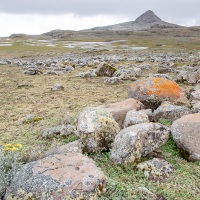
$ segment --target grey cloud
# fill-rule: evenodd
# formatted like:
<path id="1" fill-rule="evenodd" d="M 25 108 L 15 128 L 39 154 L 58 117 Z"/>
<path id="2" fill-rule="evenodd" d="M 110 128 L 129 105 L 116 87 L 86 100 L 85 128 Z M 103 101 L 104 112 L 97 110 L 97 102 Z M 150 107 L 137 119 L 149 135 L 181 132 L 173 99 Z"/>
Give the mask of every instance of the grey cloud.
<path id="1" fill-rule="evenodd" d="M 166 21 L 176 23 L 180 23 L 185 20 L 194 19 L 199 23 L 200 15 L 199 10 L 200 4 L 200 0 L 0 0 L 0 13 L 25 14 L 67 14 L 72 13 L 78 16 L 91 16 L 105 14 L 115 15 L 119 15 L 127 17 L 134 20 L 141 14 L 147 10 L 152 10 L 161 18 Z"/>

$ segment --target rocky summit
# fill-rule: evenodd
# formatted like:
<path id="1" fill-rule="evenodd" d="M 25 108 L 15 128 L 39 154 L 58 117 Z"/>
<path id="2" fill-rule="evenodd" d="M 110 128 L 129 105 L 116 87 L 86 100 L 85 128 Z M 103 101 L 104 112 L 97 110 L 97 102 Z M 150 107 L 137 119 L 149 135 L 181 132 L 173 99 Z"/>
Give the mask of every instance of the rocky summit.
<path id="1" fill-rule="evenodd" d="M 149 10 L 148 10 L 140 16 L 134 21 L 127 22 L 114 25 L 101 27 L 97 27 L 92 29 L 93 30 L 102 30 L 100 31 L 107 30 L 117 31 L 121 30 L 130 31 L 143 30 L 153 28 L 177 28 L 181 26 L 178 26 L 178 25 L 166 22 L 161 20 L 153 11 Z"/>

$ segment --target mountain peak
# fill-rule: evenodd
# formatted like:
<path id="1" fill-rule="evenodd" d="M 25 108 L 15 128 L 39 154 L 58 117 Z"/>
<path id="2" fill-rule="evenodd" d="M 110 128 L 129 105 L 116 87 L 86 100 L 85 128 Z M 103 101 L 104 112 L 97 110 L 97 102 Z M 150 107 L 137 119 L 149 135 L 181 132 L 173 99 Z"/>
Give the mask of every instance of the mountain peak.
<path id="1" fill-rule="evenodd" d="M 153 11 L 149 10 L 148 10 L 135 20 L 136 23 L 151 23 L 163 21 L 156 15 L 155 15 Z"/>

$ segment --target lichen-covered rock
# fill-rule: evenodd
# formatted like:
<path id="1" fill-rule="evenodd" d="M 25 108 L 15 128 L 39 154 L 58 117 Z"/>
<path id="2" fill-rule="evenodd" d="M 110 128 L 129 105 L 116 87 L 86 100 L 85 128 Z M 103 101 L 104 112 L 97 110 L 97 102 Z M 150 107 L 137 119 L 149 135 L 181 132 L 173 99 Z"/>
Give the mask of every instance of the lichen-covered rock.
<path id="1" fill-rule="evenodd" d="M 137 168 L 143 171 L 146 177 L 151 180 L 162 181 L 168 177 L 173 173 L 173 169 L 172 165 L 165 160 L 164 159 L 156 158 L 151 159 L 153 160 L 146 161 L 141 163 L 137 165 Z"/>
<path id="2" fill-rule="evenodd" d="M 18 199 L 36 199 L 45 200 L 50 199 L 54 200 L 73 199 L 91 199 L 98 195 L 97 194 L 98 190 L 102 190 L 106 187 L 107 179 L 101 170 L 101 169 L 96 167 L 95 162 L 86 156 L 79 153 L 67 153 L 65 154 L 58 154 L 33 162 L 23 165 L 17 172 L 11 182 L 11 183 L 6 192 L 5 199 L 13 198 Z"/>
<path id="3" fill-rule="evenodd" d="M 94 70 L 88 70 L 90 71 L 78 73 L 76 76 L 77 77 L 83 78 L 96 77 L 97 76 Z"/>
<path id="4" fill-rule="evenodd" d="M 36 116 L 33 114 L 28 114 L 25 119 L 24 117 L 20 122 L 22 124 L 27 124 L 35 122 L 37 122 L 43 119 L 44 118 Z"/>
<path id="5" fill-rule="evenodd" d="M 153 114 L 154 116 L 154 120 L 157 121 L 161 118 L 165 119 L 169 119 L 172 122 L 177 119 L 178 119 L 183 116 L 186 115 L 190 114 L 193 112 L 186 106 L 181 106 L 170 104 L 170 102 L 165 102 L 160 105 L 162 106 L 160 106 L 155 110 Z"/>
<path id="6" fill-rule="evenodd" d="M 123 127 L 125 128 L 136 124 L 145 123 L 149 122 L 147 114 L 146 114 L 143 112 L 138 111 L 134 110 L 129 110 L 131 111 L 128 111 L 125 118 Z"/>
<path id="7" fill-rule="evenodd" d="M 190 98 L 191 104 L 193 107 L 194 112 L 196 112 L 200 113 L 200 84 L 198 83 L 193 90 L 190 95 Z"/>
<path id="8" fill-rule="evenodd" d="M 163 78 L 167 79 L 172 80 L 172 79 L 169 75 L 165 74 L 149 74 L 149 77 L 159 78 Z"/>
<path id="9" fill-rule="evenodd" d="M 177 82 L 185 82 L 185 81 L 191 84 L 193 84 L 197 83 L 197 82 L 200 78 L 200 69 L 195 70 L 197 71 L 191 70 L 193 71 L 187 70 L 189 71 L 185 70 L 180 71 L 179 75 L 177 77 Z"/>
<path id="10" fill-rule="evenodd" d="M 104 64 L 99 66 L 96 70 L 95 72 L 97 76 L 106 76 L 111 77 L 114 73 L 116 70 L 114 67 L 108 64 L 104 63 Z"/>
<path id="11" fill-rule="evenodd" d="M 154 109 L 158 107 L 161 103 L 165 101 L 169 101 L 172 103 L 184 103 L 182 104 L 188 103 L 188 101 L 183 90 L 179 87 L 179 85 L 172 81 L 167 79 L 161 78 L 148 78 L 146 79 L 140 80 L 133 82 L 129 90 L 128 94 L 129 98 L 133 98 L 138 100 L 142 102 L 147 108 L 151 108 Z"/>
<path id="12" fill-rule="evenodd" d="M 132 162 L 136 160 L 138 160 L 158 148 L 162 145 L 165 144 L 168 138 L 169 134 L 169 129 L 166 127 L 160 124 L 154 123 L 145 123 L 141 124 L 137 124 L 124 129 L 116 136 L 114 141 L 113 143 L 113 147 L 111 151 L 111 160 L 117 163 Z"/>
<path id="13" fill-rule="evenodd" d="M 116 136 L 120 129 L 119 126 L 115 120 L 109 112 L 105 110 L 97 108 L 94 108 L 90 107 L 80 113 L 78 120 L 78 132 L 77 134 L 80 138 L 84 146 L 84 150 L 88 152 L 98 152 L 104 150 L 108 150 L 111 146 L 111 144 Z"/>
<path id="14" fill-rule="evenodd" d="M 136 77 L 140 77 L 142 73 L 141 69 L 137 67 L 134 66 L 132 67 L 127 68 L 123 67 L 119 68 L 113 75 L 115 77 L 119 77 L 123 75 L 125 73 L 130 77 L 128 78 Z"/>
<path id="15" fill-rule="evenodd" d="M 121 128 L 123 125 L 123 123 L 126 116 L 127 112 L 134 109 L 135 110 L 140 110 L 144 108 L 144 105 L 140 102 L 132 98 L 131 98 L 123 101 L 109 104 L 103 105 L 98 107 L 99 109 L 103 109 L 107 111 L 108 112 L 110 112 L 115 120 L 119 125 Z"/>
<path id="16" fill-rule="evenodd" d="M 175 121 L 173 123 L 171 127 L 171 132 L 174 140 L 178 147 L 182 150 L 183 156 L 187 159 L 191 161 L 200 161 L 200 117 L 200 113 L 198 113 L 194 114 L 186 115 Z"/>
<path id="17" fill-rule="evenodd" d="M 144 187 L 140 187 L 137 189 L 138 195 L 138 197 L 141 199 L 154 200 L 158 200 L 157 197 L 157 195 L 148 190 L 148 189 Z"/>
<path id="18" fill-rule="evenodd" d="M 104 82 L 104 83 L 108 84 L 112 84 L 111 85 L 116 83 L 123 82 L 117 77 L 113 77 L 106 79 Z"/>
<path id="19" fill-rule="evenodd" d="M 63 125 L 55 127 L 49 128 L 45 131 L 44 132 L 42 135 L 42 137 L 50 138 L 55 137 L 62 137 L 66 138 L 70 136 L 71 135 L 75 134 L 76 130 L 76 127 L 72 125 L 68 124 L 69 125 L 64 125 L 63 123 Z"/>

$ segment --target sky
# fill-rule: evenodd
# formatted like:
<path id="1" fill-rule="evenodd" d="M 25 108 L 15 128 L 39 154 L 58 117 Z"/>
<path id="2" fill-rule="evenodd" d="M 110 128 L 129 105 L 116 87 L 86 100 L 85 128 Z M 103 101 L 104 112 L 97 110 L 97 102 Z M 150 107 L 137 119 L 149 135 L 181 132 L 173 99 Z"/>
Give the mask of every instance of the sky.
<path id="1" fill-rule="evenodd" d="M 70 30 L 79 30 L 101 26 L 110 25 L 129 21 L 133 21 L 142 14 L 148 10 L 151 10 L 164 21 L 186 26 L 200 26 L 200 14 L 199 10 L 200 6 L 200 0 L 0 0 L 0 37 L 4 36 L 8 36 L 14 33 L 35 34 L 41 34 L 55 29 Z"/>

